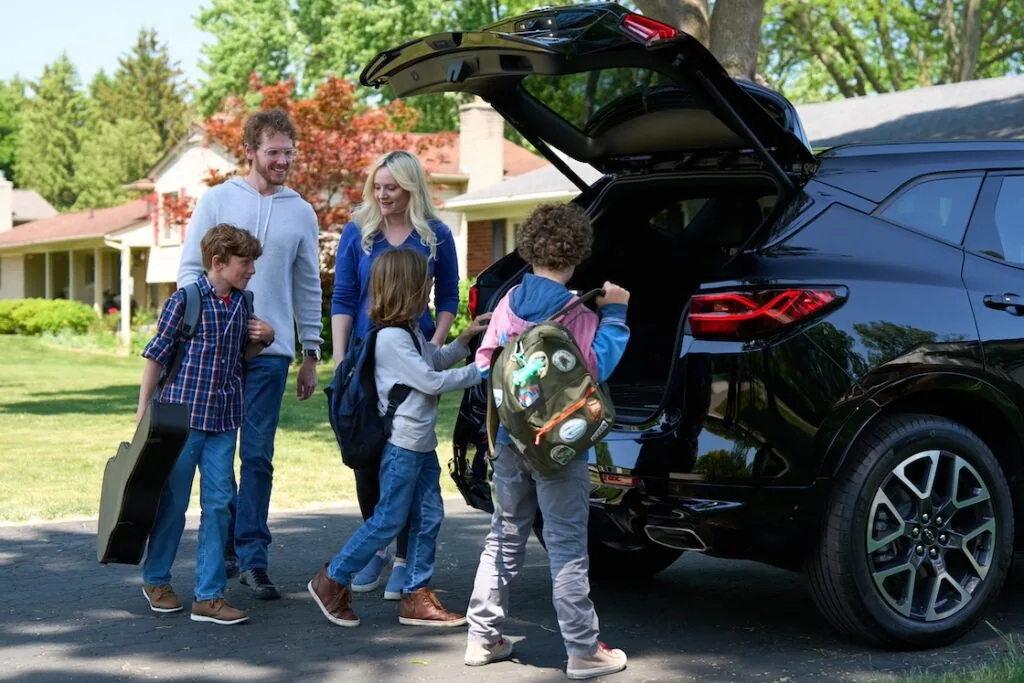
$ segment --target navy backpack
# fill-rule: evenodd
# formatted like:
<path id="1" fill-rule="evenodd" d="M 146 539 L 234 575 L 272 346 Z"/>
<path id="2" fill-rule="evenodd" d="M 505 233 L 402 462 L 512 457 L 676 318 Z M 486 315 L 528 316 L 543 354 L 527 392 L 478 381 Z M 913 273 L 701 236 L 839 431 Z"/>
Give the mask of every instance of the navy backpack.
<path id="1" fill-rule="evenodd" d="M 411 390 L 407 385 L 395 384 L 388 397 L 388 406 L 385 415 L 380 415 L 374 373 L 375 345 L 379 329 L 374 328 L 362 339 L 354 341 L 343 361 L 336 369 L 332 381 L 324 390 L 327 399 L 329 420 L 338 442 L 344 464 L 353 469 L 363 469 L 375 465 L 390 435 L 392 422 L 398 407 L 408 396 Z M 409 331 L 417 350 L 422 352 L 417 336 Z"/>

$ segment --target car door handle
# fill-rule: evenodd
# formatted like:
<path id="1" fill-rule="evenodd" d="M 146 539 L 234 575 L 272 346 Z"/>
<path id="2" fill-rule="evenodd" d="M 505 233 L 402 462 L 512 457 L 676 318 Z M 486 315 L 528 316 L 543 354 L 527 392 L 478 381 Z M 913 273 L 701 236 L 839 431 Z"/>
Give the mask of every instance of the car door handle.
<path id="1" fill-rule="evenodd" d="M 1007 293 L 1001 294 L 989 294 L 984 296 L 983 301 L 985 306 L 997 310 L 1005 310 L 1015 315 L 1020 315 L 1024 314 L 1024 298 L 1016 294 Z"/>

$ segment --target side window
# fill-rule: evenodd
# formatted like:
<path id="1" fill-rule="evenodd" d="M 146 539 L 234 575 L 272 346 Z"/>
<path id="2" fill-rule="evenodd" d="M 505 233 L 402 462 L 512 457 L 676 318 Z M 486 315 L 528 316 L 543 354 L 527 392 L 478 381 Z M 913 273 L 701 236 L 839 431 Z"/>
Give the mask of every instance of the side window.
<path id="1" fill-rule="evenodd" d="M 886 207 L 880 214 L 885 219 L 957 244 L 961 242 L 977 196 L 982 179 L 980 175 L 937 178 L 914 185 Z"/>
<path id="2" fill-rule="evenodd" d="M 1024 176 L 1008 176 L 1003 179 L 999 193 L 995 203 L 993 220 L 998 238 L 1002 258 L 1017 265 L 1024 265 Z"/>

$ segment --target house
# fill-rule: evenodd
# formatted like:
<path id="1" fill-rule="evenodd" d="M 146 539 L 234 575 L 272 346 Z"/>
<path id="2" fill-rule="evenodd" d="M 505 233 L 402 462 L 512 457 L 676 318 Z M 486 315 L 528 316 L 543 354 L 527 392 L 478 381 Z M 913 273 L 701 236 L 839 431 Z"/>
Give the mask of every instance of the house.
<path id="1" fill-rule="evenodd" d="M 1024 139 L 1024 76 L 1008 76 L 799 106 L 797 110 L 813 148 L 822 148 L 857 142 L 865 143 L 952 139 Z M 469 247 L 466 258 L 470 277 L 474 276 L 494 260 L 514 249 L 514 228 L 539 203 L 551 201 L 569 201 L 579 194 L 579 188 L 550 164 L 538 170 L 451 198 L 446 203 L 446 209 L 461 211 L 468 227 Z M 593 167 L 563 157 L 572 170 L 589 184 L 601 176 Z"/>
<path id="2" fill-rule="evenodd" d="M 148 196 L 116 207 L 68 214 L 51 215 L 0 230 L 0 298 L 43 297 L 77 299 L 102 310 L 105 302 L 127 300 L 140 308 L 159 308 L 174 289 L 185 228 L 169 226 L 163 217 L 163 205 L 173 197 L 199 197 L 208 189 L 204 181 L 211 170 L 224 174 L 237 170 L 235 159 L 224 149 L 207 140 L 201 128 L 195 127 L 157 162 L 146 177 L 126 187 Z M 504 120 L 487 104 L 479 100 L 461 106 L 459 135 L 420 154 L 439 204 L 454 196 L 472 192 L 548 165 L 543 158 L 503 138 Z M 470 237 L 460 212 L 445 207 L 440 215 L 454 232 L 462 277 L 466 277 L 466 256 Z M 0 215 L 11 215 L 1 205 L 11 197 L 9 182 L 6 194 L 0 187 Z M 122 335 L 130 335 L 130 316 L 122 316 Z"/>

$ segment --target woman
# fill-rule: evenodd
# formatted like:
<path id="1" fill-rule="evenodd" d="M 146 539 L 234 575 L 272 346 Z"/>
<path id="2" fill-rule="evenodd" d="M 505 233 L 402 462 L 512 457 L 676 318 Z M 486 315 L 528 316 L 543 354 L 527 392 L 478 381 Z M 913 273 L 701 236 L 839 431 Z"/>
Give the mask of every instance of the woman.
<path id="1" fill-rule="evenodd" d="M 417 321 L 422 334 L 438 347 L 443 346 L 458 310 L 458 265 L 454 240 L 449 227 L 439 220 L 432 203 L 425 171 L 417 158 L 406 151 L 395 151 L 382 156 L 370 170 L 363 191 L 363 200 L 342 232 L 337 251 L 332 312 L 333 355 L 335 367 L 342 362 L 351 340 L 363 338 L 372 327 L 369 315 L 369 280 L 372 264 L 379 255 L 395 248 L 414 248 L 427 256 L 430 276 L 434 283 L 433 291 L 437 320 L 433 320 L 428 306 Z M 364 521 L 372 516 L 380 495 L 379 464 L 355 473 L 357 496 Z M 394 565 L 384 593 L 384 599 L 399 600 L 406 575 L 406 561 L 409 529 L 407 523 L 397 540 Z M 354 578 L 350 587 L 353 592 L 371 592 L 380 585 L 382 571 L 391 559 L 388 549 L 383 547 Z"/>

